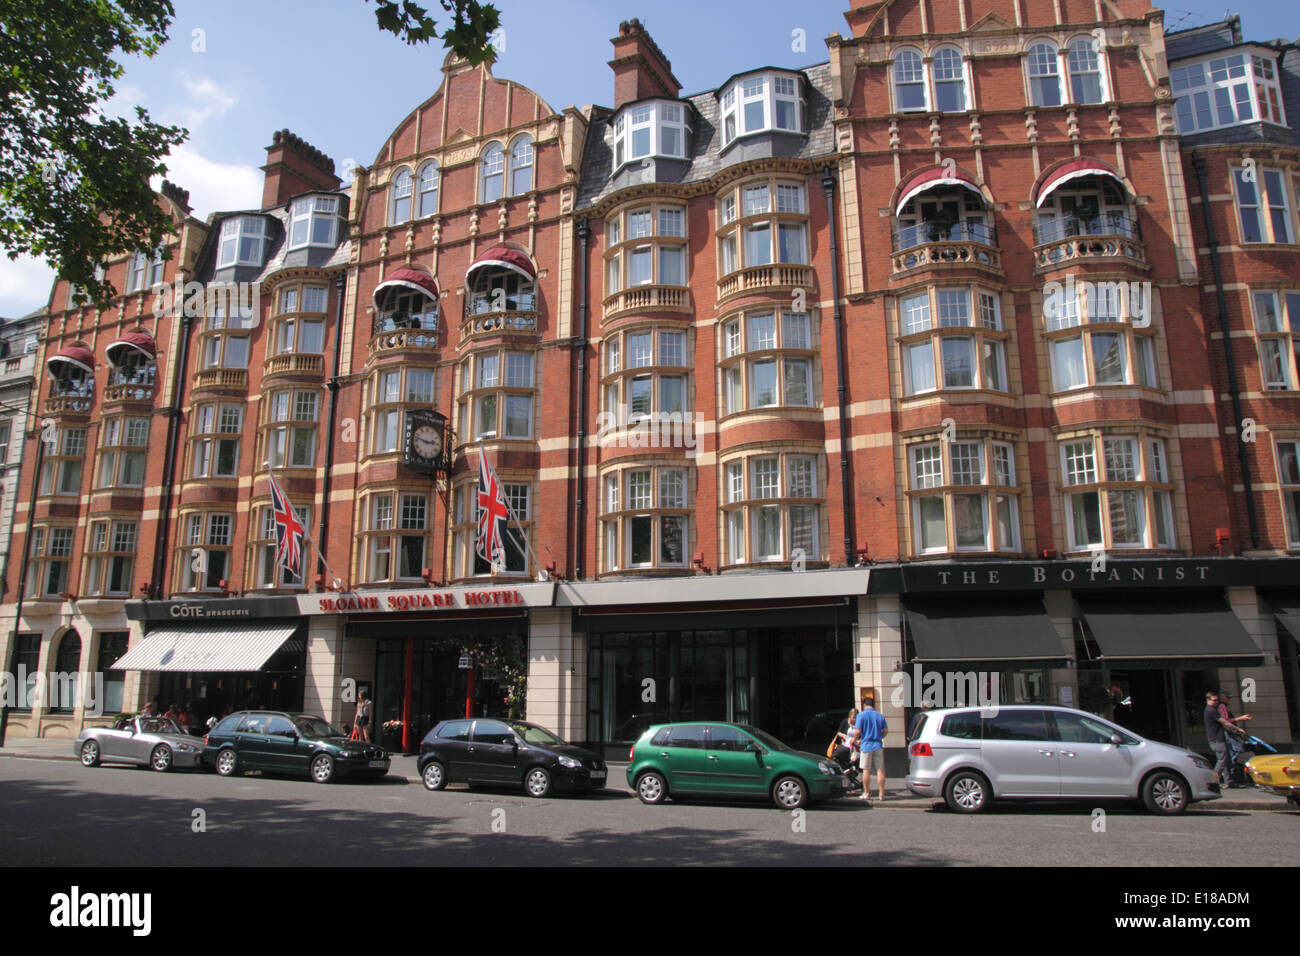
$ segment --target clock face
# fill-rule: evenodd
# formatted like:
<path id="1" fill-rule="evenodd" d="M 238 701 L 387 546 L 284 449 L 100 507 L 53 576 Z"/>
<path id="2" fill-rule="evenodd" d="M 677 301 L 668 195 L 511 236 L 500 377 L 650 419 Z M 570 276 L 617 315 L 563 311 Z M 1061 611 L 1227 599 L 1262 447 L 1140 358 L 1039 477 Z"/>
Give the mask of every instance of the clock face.
<path id="1" fill-rule="evenodd" d="M 419 425 L 413 432 L 411 441 L 412 449 L 419 457 L 428 460 L 434 460 L 440 457 L 443 444 L 443 437 L 441 431 L 434 426 L 429 424 Z"/>

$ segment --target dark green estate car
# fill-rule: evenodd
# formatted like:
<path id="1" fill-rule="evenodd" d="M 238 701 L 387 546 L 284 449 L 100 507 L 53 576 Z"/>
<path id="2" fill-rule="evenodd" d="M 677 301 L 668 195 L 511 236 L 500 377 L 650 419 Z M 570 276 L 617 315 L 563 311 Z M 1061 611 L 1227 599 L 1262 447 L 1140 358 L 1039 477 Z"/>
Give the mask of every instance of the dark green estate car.
<path id="1" fill-rule="evenodd" d="M 795 751 L 772 736 L 752 726 L 726 723 L 680 723 L 654 726 L 641 735 L 630 751 L 627 781 L 644 803 L 656 804 L 671 796 L 696 794 L 771 799 L 781 809 L 794 810 L 816 801 L 841 797 L 849 786 L 841 769 L 833 760 Z"/>
<path id="2" fill-rule="evenodd" d="M 252 770 L 309 777 L 317 783 L 327 783 L 341 776 L 381 777 L 389 773 L 390 755 L 375 744 L 351 739 L 320 717 L 282 712 L 248 711 L 231 714 L 215 726 L 206 737 L 202 760 L 222 776 L 230 776 L 245 770 Z"/>

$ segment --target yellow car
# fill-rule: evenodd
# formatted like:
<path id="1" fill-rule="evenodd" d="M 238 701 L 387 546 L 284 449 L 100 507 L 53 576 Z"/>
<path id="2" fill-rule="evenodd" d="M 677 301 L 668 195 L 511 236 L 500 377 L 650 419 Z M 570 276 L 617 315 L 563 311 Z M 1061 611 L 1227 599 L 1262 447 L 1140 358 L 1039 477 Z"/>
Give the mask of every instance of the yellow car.
<path id="1" fill-rule="evenodd" d="M 1257 787 L 1285 796 L 1295 807 L 1300 808 L 1300 755 L 1292 754 L 1272 754 L 1254 757 L 1246 765 L 1246 772 Z"/>

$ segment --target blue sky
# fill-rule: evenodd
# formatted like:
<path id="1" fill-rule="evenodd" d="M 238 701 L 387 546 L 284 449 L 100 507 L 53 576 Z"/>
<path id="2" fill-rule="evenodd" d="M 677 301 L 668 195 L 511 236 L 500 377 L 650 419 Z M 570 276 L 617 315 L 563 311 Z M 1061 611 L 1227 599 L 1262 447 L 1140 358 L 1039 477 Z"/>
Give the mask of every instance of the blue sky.
<path id="1" fill-rule="evenodd" d="M 400 120 L 437 90 L 444 52 L 440 45 L 409 47 L 375 26 L 373 4 L 355 0 L 178 0 L 169 42 L 153 60 L 129 59 L 114 105 L 116 113 L 143 104 L 155 119 L 188 127 L 191 139 L 171 157 L 168 177 L 190 191 L 196 215 L 259 204 L 264 151 L 274 130 L 287 127 L 335 159 L 337 168 L 349 160 L 366 166 Z M 620 20 L 639 17 L 671 61 L 686 94 L 712 88 L 732 74 L 759 65 L 804 66 L 826 60 L 824 37 L 833 32 L 849 33 L 842 15 L 849 0 L 656 0 L 642 3 L 604 0 L 494 0 L 502 12 L 503 42 L 494 73 L 533 88 L 555 109 L 612 101 L 611 45 Z M 0 259 L 0 316 L 18 316 L 46 304 L 53 275 L 40 261 Z M 1300 36 L 1300 11 L 1264 0 L 1236 3 L 1248 39 Z M 1223 18 L 1225 0 L 1181 0 L 1181 6 L 1166 6 L 1166 24 L 1187 27 Z M 437 0 L 424 0 L 435 13 L 441 12 Z"/>

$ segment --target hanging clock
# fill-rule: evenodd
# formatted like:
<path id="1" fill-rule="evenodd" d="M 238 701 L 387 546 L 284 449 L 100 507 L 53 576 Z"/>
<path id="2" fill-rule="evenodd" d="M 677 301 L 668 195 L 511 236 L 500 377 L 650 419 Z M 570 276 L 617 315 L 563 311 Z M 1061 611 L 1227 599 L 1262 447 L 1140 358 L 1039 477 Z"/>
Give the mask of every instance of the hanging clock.
<path id="1" fill-rule="evenodd" d="M 437 472 L 446 470 L 446 417 L 439 413 L 428 411 L 407 411 L 405 422 L 404 463 L 417 471 Z"/>

